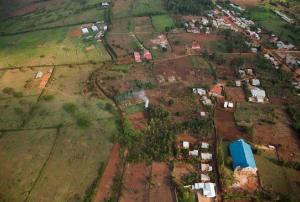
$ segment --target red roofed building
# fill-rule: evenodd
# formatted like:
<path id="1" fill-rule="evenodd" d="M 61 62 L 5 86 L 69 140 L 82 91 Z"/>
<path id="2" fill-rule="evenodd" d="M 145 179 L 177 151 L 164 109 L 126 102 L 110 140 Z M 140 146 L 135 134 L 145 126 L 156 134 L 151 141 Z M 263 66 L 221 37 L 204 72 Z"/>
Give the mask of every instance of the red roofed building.
<path id="1" fill-rule="evenodd" d="M 134 52 L 134 56 L 135 62 L 142 62 L 140 53 L 138 52 Z"/>
<path id="2" fill-rule="evenodd" d="M 193 41 L 192 46 L 193 51 L 194 50 L 198 50 L 201 49 L 199 44 L 195 41 Z"/>
<path id="3" fill-rule="evenodd" d="M 210 90 L 209 95 L 218 97 L 222 97 L 222 89 L 223 91 L 222 85 L 218 84 L 217 84 Z"/>
<path id="4" fill-rule="evenodd" d="M 151 52 L 145 49 L 144 52 L 144 58 L 147 60 L 152 60 L 152 54 L 150 53 Z"/>

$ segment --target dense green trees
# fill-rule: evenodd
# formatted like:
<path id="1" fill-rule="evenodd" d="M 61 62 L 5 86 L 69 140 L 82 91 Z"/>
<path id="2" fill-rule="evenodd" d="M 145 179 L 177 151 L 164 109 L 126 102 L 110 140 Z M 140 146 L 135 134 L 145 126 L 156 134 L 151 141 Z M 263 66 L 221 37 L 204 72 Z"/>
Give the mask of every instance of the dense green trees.
<path id="1" fill-rule="evenodd" d="M 203 15 L 209 13 L 207 12 L 213 8 L 213 4 L 211 0 L 164 0 L 165 5 L 166 9 L 172 11 L 177 14 L 190 15 Z"/>

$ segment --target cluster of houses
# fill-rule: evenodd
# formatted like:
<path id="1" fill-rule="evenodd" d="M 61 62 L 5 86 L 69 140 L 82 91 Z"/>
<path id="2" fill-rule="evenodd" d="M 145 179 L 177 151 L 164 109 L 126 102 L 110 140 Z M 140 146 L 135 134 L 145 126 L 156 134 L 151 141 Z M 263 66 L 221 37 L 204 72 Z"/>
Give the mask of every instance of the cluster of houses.
<path id="1" fill-rule="evenodd" d="M 100 21 L 93 24 L 88 24 L 81 26 L 81 29 L 82 35 L 87 36 L 84 38 L 88 39 L 93 38 L 93 37 L 98 40 L 101 41 L 101 38 L 103 38 L 105 33 L 108 29 L 108 25 L 103 21 Z"/>
<path id="2" fill-rule="evenodd" d="M 268 54 L 264 54 L 264 58 L 270 61 L 273 65 L 275 69 L 279 69 L 279 62 L 273 57 Z"/>
<path id="3" fill-rule="evenodd" d="M 233 23 L 240 28 L 246 31 L 246 33 L 250 35 L 250 36 L 255 38 L 258 40 L 260 40 L 259 32 L 260 34 L 261 30 L 259 27 L 256 31 L 252 31 L 250 28 L 256 24 L 251 20 L 249 20 L 243 17 L 236 16 L 236 13 L 233 11 L 228 10 L 223 8 L 219 5 L 217 5 L 217 8 L 221 10 Z"/>
<path id="4" fill-rule="evenodd" d="M 282 18 L 282 19 L 291 24 L 295 23 L 295 21 L 287 16 L 283 13 L 277 10 L 272 10 L 273 12 Z"/>
<path id="5" fill-rule="evenodd" d="M 260 80 L 256 78 L 253 69 L 249 68 L 248 68 L 244 69 L 240 69 L 238 72 L 241 79 L 242 80 L 236 80 L 235 83 L 237 87 L 241 87 L 242 86 L 242 82 L 245 82 L 246 86 L 248 89 L 250 93 L 250 95 L 248 99 L 249 102 L 256 102 L 260 103 L 267 102 L 268 100 L 266 96 L 266 92 L 259 86 L 261 85 Z"/>
<path id="6" fill-rule="evenodd" d="M 140 52 L 135 51 L 133 54 L 135 62 L 139 63 L 143 61 L 143 60 L 148 61 L 152 60 L 152 55 L 150 51 L 146 49 L 142 49 L 144 50 L 140 53 Z M 143 54 L 141 56 L 141 53 Z"/>
<path id="7" fill-rule="evenodd" d="M 207 106 L 211 106 L 213 104 L 211 99 L 210 96 L 217 97 L 223 97 L 222 93 L 223 91 L 223 86 L 221 84 L 217 84 L 213 86 L 209 92 L 208 92 L 203 88 L 194 88 L 192 89 L 194 94 L 196 94 L 200 95 L 200 100 L 202 101 L 203 105 Z"/>
<path id="8" fill-rule="evenodd" d="M 191 143 L 187 141 L 183 141 L 182 144 L 182 149 L 187 150 L 188 150 L 188 153 L 189 157 L 196 158 L 200 158 L 200 168 L 199 172 L 201 173 L 200 176 L 200 181 L 195 183 L 191 185 L 186 185 L 185 187 L 190 189 L 197 194 L 198 198 L 212 198 L 216 197 L 215 183 L 212 180 L 209 175 L 213 171 L 212 162 L 212 153 L 209 152 L 210 144 L 206 142 L 203 142 L 199 145 L 191 145 Z M 199 147 L 200 145 L 200 149 L 198 149 Z"/>
<path id="9" fill-rule="evenodd" d="M 211 30 L 211 28 L 209 24 L 210 20 L 206 17 L 201 17 L 198 19 L 193 19 L 190 21 L 184 23 L 185 28 L 188 33 L 203 33 L 210 34 Z"/>

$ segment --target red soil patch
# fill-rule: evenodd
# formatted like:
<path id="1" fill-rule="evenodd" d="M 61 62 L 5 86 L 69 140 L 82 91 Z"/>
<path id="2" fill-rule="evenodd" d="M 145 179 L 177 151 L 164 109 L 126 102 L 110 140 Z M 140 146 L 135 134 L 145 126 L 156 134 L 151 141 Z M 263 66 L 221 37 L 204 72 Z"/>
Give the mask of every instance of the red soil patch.
<path id="1" fill-rule="evenodd" d="M 241 138 L 245 138 L 246 136 L 246 134 L 241 132 L 237 127 L 234 118 L 234 113 L 229 111 L 227 111 L 220 109 L 216 109 L 215 112 L 215 117 L 214 117 L 217 135 L 222 137 L 224 140 L 228 140 L 230 141 L 235 140 Z"/>
<path id="2" fill-rule="evenodd" d="M 182 133 L 182 134 L 176 136 L 176 142 L 179 143 L 184 142 L 182 141 L 187 141 L 193 144 L 196 144 L 198 142 L 196 138 L 186 133 Z"/>
<path id="3" fill-rule="evenodd" d="M 225 90 L 225 92 L 227 100 L 228 100 L 236 102 L 245 102 L 245 95 L 243 89 L 240 87 L 226 87 Z"/>
<path id="4" fill-rule="evenodd" d="M 128 116 L 129 120 L 133 123 L 133 127 L 137 130 L 141 130 L 145 128 L 147 125 L 147 120 L 146 113 L 144 112 L 137 112 L 139 113 L 135 113 Z"/>
<path id="5" fill-rule="evenodd" d="M 115 144 L 112 149 L 111 152 L 110 158 L 102 176 L 99 184 L 97 190 L 96 195 L 94 199 L 94 202 L 101 202 L 110 197 L 111 192 L 111 188 L 113 184 L 113 180 L 117 172 L 119 161 L 120 163 L 120 155 L 119 157 L 120 146 L 119 144 Z"/>
<path id="6" fill-rule="evenodd" d="M 81 36 L 81 29 L 80 28 L 76 28 L 72 30 L 71 29 L 70 36 L 77 38 Z"/>
<path id="7" fill-rule="evenodd" d="M 233 69 L 227 66 L 216 66 L 216 73 L 219 78 L 227 80 L 234 80 L 236 77 L 235 73 Z"/>
<path id="8" fill-rule="evenodd" d="M 126 166 L 125 171 L 123 177 L 123 185 L 124 187 L 120 198 L 120 202 L 126 202 L 137 201 L 135 202 L 147 201 L 148 197 L 148 179 L 150 174 L 150 170 L 146 163 L 128 163 Z"/>
<path id="9" fill-rule="evenodd" d="M 50 77 L 51 77 L 51 73 L 47 72 L 49 73 L 44 74 L 44 75 L 41 79 L 39 86 L 39 88 L 45 88 L 47 84 Z"/>
<path id="10" fill-rule="evenodd" d="M 20 8 L 13 12 L 9 14 L 9 17 L 12 17 L 19 16 L 31 13 L 37 10 L 38 8 L 39 7 L 35 4 L 30 4 L 30 5 Z"/>
<path id="11" fill-rule="evenodd" d="M 165 202 L 170 202 L 175 201 L 175 199 L 171 178 L 171 171 L 167 163 L 161 162 L 156 162 L 152 163 L 152 170 L 151 174 L 152 184 L 153 184 L 150 189 L 149 197 L 149 201 L 152 202 L 156 202 L 160 201 Z"/>

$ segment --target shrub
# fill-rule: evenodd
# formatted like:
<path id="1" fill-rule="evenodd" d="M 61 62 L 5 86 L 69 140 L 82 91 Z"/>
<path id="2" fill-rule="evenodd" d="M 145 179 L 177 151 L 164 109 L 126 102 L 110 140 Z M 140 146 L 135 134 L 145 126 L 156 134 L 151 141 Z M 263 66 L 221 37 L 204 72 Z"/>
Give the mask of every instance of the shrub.
<path id="1" fill-rule="evenodd" d="M 4 93 L 10 95 L 14 93 L 14 89 L 10 87 L 6 87 L 1 91 Z"/>
<path id="2" fill-rule="evenodd" d="M 54 95 L 46 95 L 42 97 L 44 101 L 50 101 L 54 99 Z"/>
<path id="3" fill-rule="evenodd" d="M 73 103 L 65 103 L 64 105 L 63 103 L 63 108 L 66 112 L 71 113 L 75 113 L 76 109 L 77 111 L 77 106 Z"/>
<path id="4" fill-rule="evenodd" d="M 86 128 L 90 126 L 91 124 L 91 122 L 88 115 L 84 113 L 77 113 L 75 116 L 77 124 L 80 128 Z"/>
<path id="5" fill-rule="evenodd" d="M 13 92 L 13 96 L 17 98 L 19 98 L 23 97 L 23 93 L 21 92 Z"/>

